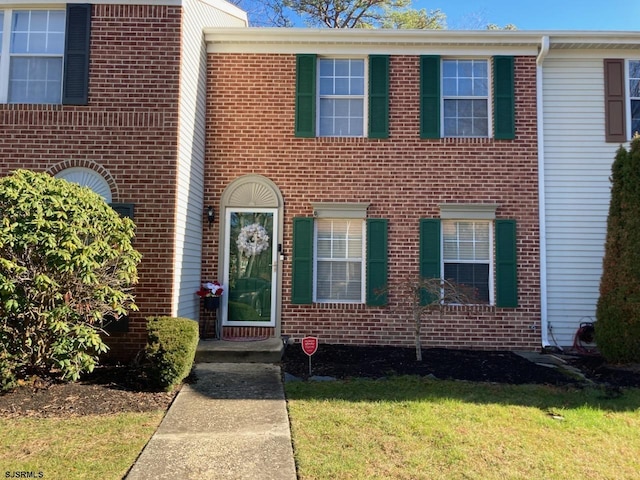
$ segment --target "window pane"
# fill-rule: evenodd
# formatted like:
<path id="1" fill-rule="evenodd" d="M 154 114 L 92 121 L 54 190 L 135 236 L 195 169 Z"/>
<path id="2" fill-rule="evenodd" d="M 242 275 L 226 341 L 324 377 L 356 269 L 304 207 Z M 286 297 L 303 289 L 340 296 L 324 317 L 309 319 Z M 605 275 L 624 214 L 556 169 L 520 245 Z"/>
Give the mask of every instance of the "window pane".
<path id="1" fill-rule="evenodd" d="M 4 24 L 4 12 L 2 11 L 0 11 L 0 55 L 2 51 L 3 28 Z"/>
<path id="2" fill-rule="evenodd" d="M 58 11 L 35 10 L 33 11 L 16 11 L 13 15 L 11 53 L 39 53 L 62 54 L 64 46 L 65 11 Z"/>
<path id="3" fill-rule="evenodd" d="M 640 61 L 630 61 L 629 64 L 629 74 L 630 78 L 639 79 L 640 77 Z"/>
<path id="4" fill-rule="evenodd" d="M 469 300 L 473 302 L 489 304 L 489 264 L 449 263 L 445 263 L 444 268 L 444 278 L 451 281 L 461 288 L 466 295 L 470 297 Z"/>
<path id="5" fill-rule="evenodd" d="M 640 100 L 631 100 L 632 118 L 632 134 L 640 133 Z"/>
<path id="6" fill-rule="evenodd" d="M 633 97 L 640 97 L 640 80 L 636 79 L 631 79 L 630 82 L 630 96 Z"/>
<path id="7" fill-rule="evenodd" d="M 11 59 L 10 65 L 9 88 L 9 102 L 14 103 L 61 103 L 62 58 L 16 57 Z"/>

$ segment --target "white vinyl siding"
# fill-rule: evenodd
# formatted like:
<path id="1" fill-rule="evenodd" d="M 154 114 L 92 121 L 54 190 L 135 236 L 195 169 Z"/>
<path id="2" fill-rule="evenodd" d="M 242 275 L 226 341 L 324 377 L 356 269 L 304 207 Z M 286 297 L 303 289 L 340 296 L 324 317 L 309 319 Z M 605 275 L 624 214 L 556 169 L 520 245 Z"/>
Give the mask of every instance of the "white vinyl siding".
<path id="1" fill-rule="evenodd" d="M 215 205 L 217 214 L 217 204 L 211 199 L 204 199 L 204 167 L 206 92 L 206 48 L 202 35 L 203 27 L 245 27 L 247 23 L 246 14 L 234 6 L 222 1 L 185 0 L 183 4 L 182 45 L 179 116 L 180 115 L 177 171 L 177 199 L 175 268 L 173 281 L 175 294 L 172 303 L 172 315 L 188 318 L 197 319 L 199 314 L 199 299 L 195 294 L 201 283 L 202 232 L 205 207 L 210 204 Z"/>
<path id="2" fill-rule="evenodd" d="M 571 346 L 580 322 L 595 322 L 595 309 L 598 298 L 610 195 L 610 181 L 611 167 L 618 145 L 605 143 L 604 94 L 604 78 L 603 57 L 572 58 L 557 52 L 544 61 L 543 77 L 545 204 L 547 279 L 547 319 L 552 328 L 551 344 L 555 340 L 560 346 Z"/>

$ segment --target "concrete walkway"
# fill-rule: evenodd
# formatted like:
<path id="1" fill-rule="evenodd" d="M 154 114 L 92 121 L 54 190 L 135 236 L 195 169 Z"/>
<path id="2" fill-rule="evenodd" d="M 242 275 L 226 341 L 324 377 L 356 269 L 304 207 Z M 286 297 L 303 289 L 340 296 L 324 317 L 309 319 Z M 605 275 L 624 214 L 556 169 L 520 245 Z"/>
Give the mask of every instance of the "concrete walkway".
<path id="1" fill-rule="evenodd" d="M 183 386 L 159 427 L 126 477 L 129 480 L 154 479 L 209 479 L 296 480 L 296 475 L 288 417 L 279 365 L 256 363 L 197 363 L 195 368 L 196 384 Z"/>

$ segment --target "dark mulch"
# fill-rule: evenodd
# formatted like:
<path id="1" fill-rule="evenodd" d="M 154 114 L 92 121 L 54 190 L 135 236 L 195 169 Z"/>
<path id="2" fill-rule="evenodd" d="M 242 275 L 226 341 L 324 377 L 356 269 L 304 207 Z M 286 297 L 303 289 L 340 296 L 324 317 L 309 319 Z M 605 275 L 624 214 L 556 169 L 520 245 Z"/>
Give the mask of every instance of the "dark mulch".
<path id="1" fill-rule="evenodd" d="M 321 344 L 312 358 L 312 375 L 336 377 L 341 379 L 358 377 L 377 378 L 392 375 L 432 375 L 440 379 L 449 379 L 516 384 L 576 385 L 582 381 L 559 370 L 533 363 L 509 351 L 477 351 L 436 348 L 423 349 L 423 362 L 416 362 L 415 349 L 398 347 L 367 347 Z M 579 369 L 591 380 L 597 383 L 617 387 L 640 387 L 640 368 L 622 368 L 610 366 L 599 356 L 575 355 L 562 356 L 570 365 Z M 283 361 L 283 371 L 305 379 L 309 376 L 309 358 L 298 344 L 287 347 Z"/>
<path id="2" fill-rule="evenodd" d="M 178 391 L 166 392 L 153 389 L 140 367 L 122 366 L 100 366 L 76 383 L 63 383 L 51 378 L 36 378 L 30 380 L 11 392 L 0 395 L 0 417 L 56 417 L 110 414 L 124 412 L 141 412 L 168 409 Z"/>
<path id="3" fill-rule="evenodd" d="M 579 385 L 578 380 L 555 369 L 537 365 L 507 351 L 479 351 L 440 349 L 423 349 L 423 362 L 415 362 L 415 349 L 395 347 L 365 347 L 322 344 L 312 359 L 312 374 L 343 379 L 356 377 L 377 378 L 393 375 L 432 375 L 437 378 L 517 384 Z M 166 410 L 178 392 L 153 391 L 141 368 L 126 366 L 102 366 L 76 383 L 61 383 L 51 379 L 36 379 L 25 383 L 14 391 L 0 395 L 0 417 L 60 417 Z M 640 387 L 640 369 L 637 365 L 632 367 L 618 367 L 607 365 L 602 358 L 594 356 L 567 356 L 568 363 L 581 370 L 590 380 L 608 387 Z M 302 378 L 308 378 L 309 358 L 297 344 L 287 347 L 282 363 L 283 371 Z"/>

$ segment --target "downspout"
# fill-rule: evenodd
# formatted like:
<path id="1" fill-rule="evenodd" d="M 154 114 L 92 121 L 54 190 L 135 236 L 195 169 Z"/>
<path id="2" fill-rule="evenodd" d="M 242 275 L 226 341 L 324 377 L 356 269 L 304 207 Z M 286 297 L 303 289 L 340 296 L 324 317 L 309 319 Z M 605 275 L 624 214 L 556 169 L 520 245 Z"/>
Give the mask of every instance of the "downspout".
<path id="1" fill-rule="evenodd" d="M 544 128 L 543 65 L 544 61 L 549 52 L 550 46 L 550 37 L 546 35 L 541 38 L 541 45 L 539 54 L 536 61 L 536 84 L 537 106 L 538 176 L 539 204 L 540 266 L 540 296 L 541 330 L 541 339 L 542 349 L 550 346 L 549 339 L 547 311 L 547 255 L 546 232 L 546 210 L 545 183 Z"/>

